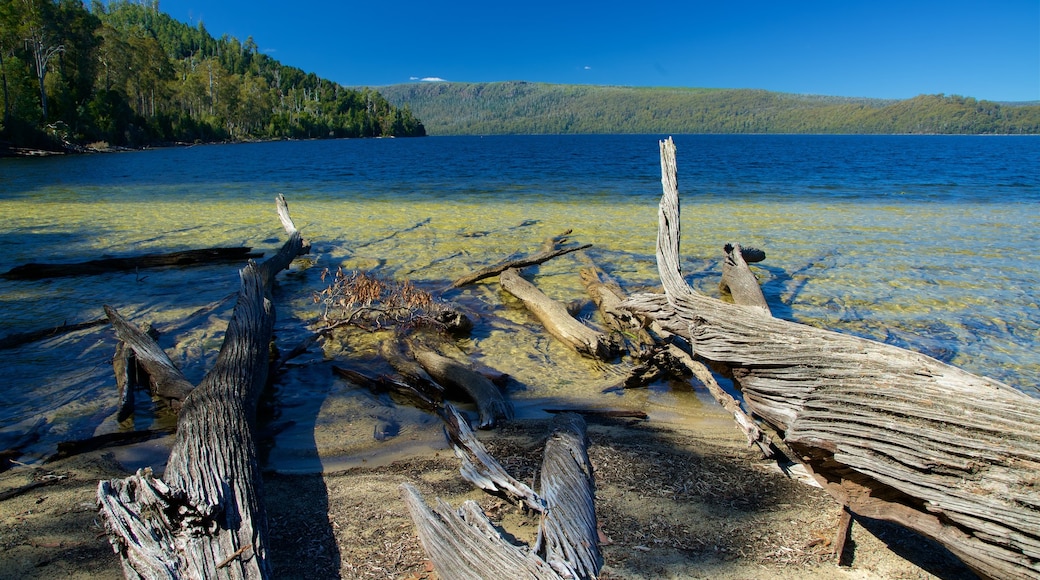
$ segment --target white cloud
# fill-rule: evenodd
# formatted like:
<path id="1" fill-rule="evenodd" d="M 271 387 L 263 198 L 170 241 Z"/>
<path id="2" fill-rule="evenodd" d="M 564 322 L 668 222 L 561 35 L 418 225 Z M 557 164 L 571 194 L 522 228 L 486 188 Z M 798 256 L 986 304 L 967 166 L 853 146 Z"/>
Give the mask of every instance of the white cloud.
<path id="1" fill-rule="evenodd" d="M 423 82 L 448 82 L 444 79 L 439 77 L 425 77 L 420 79 Z"/>
<path id="2" fill-rule="evenodd" d="M 590 70 L 593 68 L 590 66 L 586 65 L 585 67 L 584 65 L 584 70 Z"/>

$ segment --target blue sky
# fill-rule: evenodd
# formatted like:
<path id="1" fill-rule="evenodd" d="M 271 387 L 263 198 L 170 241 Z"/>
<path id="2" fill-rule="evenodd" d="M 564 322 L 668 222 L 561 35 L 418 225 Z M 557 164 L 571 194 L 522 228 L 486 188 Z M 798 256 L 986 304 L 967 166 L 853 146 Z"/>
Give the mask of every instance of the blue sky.
<path id="1" fill-rule="evenodd" d="M 794 93 L 904 99 L 925 93 L 956 94 L 997 101 L 1040 101 L 1040 0 L 944 1 L 887 0 L 769 1 L 736 0 L 648 2 L 579 2 L 528 0 L 524 2 L 376 0 L 365 1 L 161 0 L 160 8 L 175 18 L 196 25 L 201 18 L 210 34 L 254 38 L 261 50 L 285 63 L 349 86 L 380 86 L 427 78 L 469 82 L 516 80 L 606 85 L 753 88 Z"/>

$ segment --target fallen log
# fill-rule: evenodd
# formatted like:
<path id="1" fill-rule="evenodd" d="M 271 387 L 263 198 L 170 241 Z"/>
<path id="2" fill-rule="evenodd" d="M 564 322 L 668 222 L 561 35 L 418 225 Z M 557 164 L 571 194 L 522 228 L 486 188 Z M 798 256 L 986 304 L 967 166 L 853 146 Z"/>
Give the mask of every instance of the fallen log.
<path id="1" fill-rule="evenodd" d="M 505 493 L 542 516 L 536 543 L 533 547 L 510 544 L 491 523 L 474 501 L 468 501 L 457 511 L 439 499 L 435 508 L 428 507 L 417 490 L 409 484 L 402 485 L 402 493 L 410 511 L 421 541 L 439 576 L 443 578 L 531 578 L 535 579 L 596 578 L 603 561 L 598 548 L 598 530 L 595 514 L 592 469 L 587 456 L 587 443 L 584 420 L 580 416 L 565 413 L 554 418 L 552 432 L 546 445 L 542 470 L 542 493 L 541 497 L 523 483 L 512 478 L 478 441 L 460 414 L 449 405 L 445 405 L 442 415 L 457 455 L 463 462 L 462 475 L 477 486 L 494 493 Z"/>
<path id="2" fill-rule="evenodd" d="M 1040 403 L 1008 385 L 949 366 L 927 356 L 872 341 L 773 318 L 759 308 L 728 304 L 696 293 L 684 282 L 679 266 L 679 207 L 674 145 L 670 139 L 661 143 L 663 194 L 659 210 L 658 265 L 666 295 L 636 295 L 625 304 L 635 312 L 658 320 L 664 328 L 688 338 L 697 356 L 729 366 L 750 410 L 776 428 L 825 490 L 856 514 L 895 522 L 940 542 L 982 577 L 1021 580 L 1040 576 Z"/>
<path id="3" fill-rule="evenodd" d="M 458 288 L 482 280 L 493 277 L 509 269 L 519 269 L 543 263 L 555 257 L 569 253 L 590 248 L 591 244 L 572 246 L 560 246 L 566 242 L 572 230 L 567 230 L 559 235 L 545 241 L 540 251 L 535 254 L 522 258 L 504 261 L 461 277 L 452 282 L 450 288 Z"/>
<path id="4" fill-rule="evenodd" d="M 17 280 L 36 280 L 49 278 L 88 275 L 162 267 L 179 266 L 225 262 L 238 262 L 263 257 L 263 253 L 254 253 L 250 247 L 218 247 L 126 257 L 100 259 L 77 263 L 62 264 L 54 263 L 30 263 L 15 267 L 2 275 L 6 278 Z"/>
<path id="5" fill-rule="evenodd" d="M 565 306 L 549 298 L 535 286 L 521 277 L 515 269 L 507 269 L 501 273 L 499 278 L 502 288 L 522 301 L 530 312 L 540 321 L 549 333 L 582 355 L 603 360 L 614 360 L 620 355 L 620 346 L 610 336 L 592 329 L 573 318 L 567 311 Z"/>
<path id="6" fill-rule="evenodd" d="M 148 468 L 125 479 L 99 482 L 98 502 L 114 549 L 120 557 L 127 578 L 269 578 L 267 527 L 253 427 L 258 399 L 267 377 L 274 314 L 269 288 L 276 273 L 287 268 L 293 259 L 305 250 L 303 239 L 292 223 L 283 196 L 277 196 L 278 214 L 290 238 L 276 255 L 260 265 L 250 262 L 241 272 L 241 289 L 215 366 L 185 398 L 178 419 L 177 435 L 162 479 L 154 477 Z M 146 358 L 134 347 L 139 359 Z"/>

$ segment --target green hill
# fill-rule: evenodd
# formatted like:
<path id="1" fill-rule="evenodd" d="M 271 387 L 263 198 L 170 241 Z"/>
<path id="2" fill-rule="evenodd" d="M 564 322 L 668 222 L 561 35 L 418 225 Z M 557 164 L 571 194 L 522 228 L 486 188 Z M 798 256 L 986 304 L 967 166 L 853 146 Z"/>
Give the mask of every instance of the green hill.
<path id="1" fill-rule="evenodd" d="M 377 89 L 393 104 L 408 107 L 422 120 L 429 135 L 492 134 L 625 133 L 845 133 L 895 134 L 902 133 L 973 134 L 1040 134 L 1040 103 L 1001 104 L 962 96 L 925 95 L 903 100 L 811 96 L 742 89 L 649 88 L 510 82 L 476 83 L 437 82 L 391 85 Z"/>

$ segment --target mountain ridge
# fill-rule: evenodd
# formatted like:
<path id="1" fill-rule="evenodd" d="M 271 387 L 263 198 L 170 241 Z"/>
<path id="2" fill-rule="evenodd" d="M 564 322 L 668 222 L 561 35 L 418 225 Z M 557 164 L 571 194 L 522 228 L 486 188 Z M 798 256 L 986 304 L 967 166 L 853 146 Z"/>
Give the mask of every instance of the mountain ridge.
<path id="1" fill-rule="evenodd" d="M 908 99 L 890 99 L 793 94 L 754 89 L 553 84 L 527 81 L 465 82 L 410 82 L 375 87 L 393 106 L 407 106 L 422 121 L 429 135 L 604 133 L 778 133 L 875 134 L 1040 134 L 1040 102 L 1000 103 L 955 95 L 921 95 Z"/>

